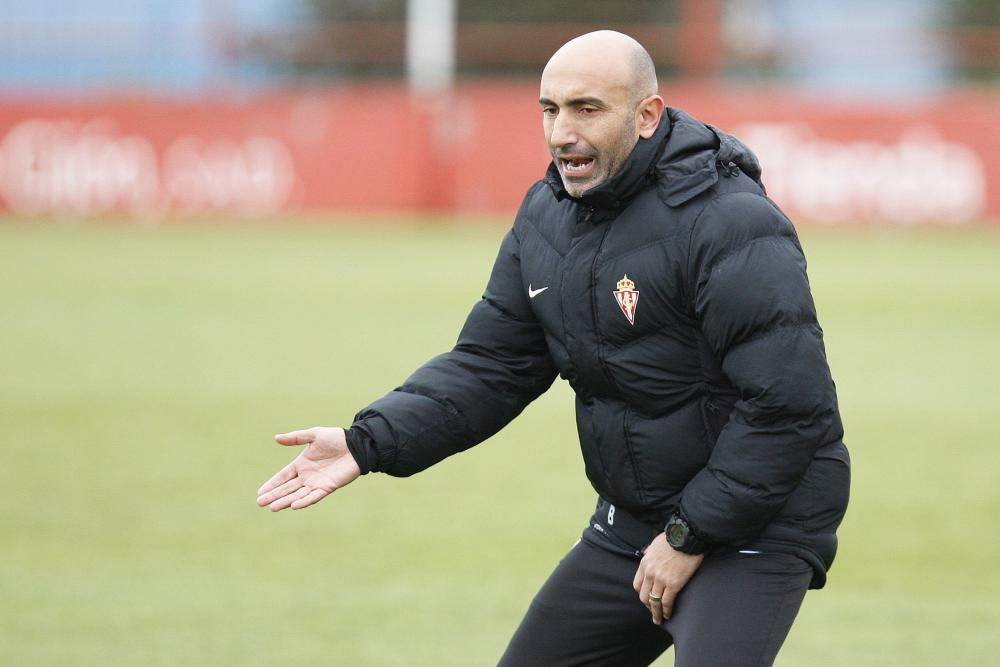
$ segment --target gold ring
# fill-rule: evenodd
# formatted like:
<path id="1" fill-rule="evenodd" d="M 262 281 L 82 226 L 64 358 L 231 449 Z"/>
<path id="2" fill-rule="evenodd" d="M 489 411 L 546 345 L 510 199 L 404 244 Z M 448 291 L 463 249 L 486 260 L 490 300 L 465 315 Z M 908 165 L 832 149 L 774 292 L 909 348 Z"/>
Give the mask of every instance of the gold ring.
<path id="1" fill-rule="evenodd" d="M 649 598 L 650 601 L 660 602 L 662 599 L 661 597 L 655 596 L 650 595 Z"/>

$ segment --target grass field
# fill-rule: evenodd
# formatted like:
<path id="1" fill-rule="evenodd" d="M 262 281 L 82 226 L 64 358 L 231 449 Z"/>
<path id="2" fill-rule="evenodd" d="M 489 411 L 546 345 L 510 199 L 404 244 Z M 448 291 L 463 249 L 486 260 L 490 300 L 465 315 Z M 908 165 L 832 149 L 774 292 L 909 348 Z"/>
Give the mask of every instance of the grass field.
<path id="1" fill-rule="evenodd" d="M 273 432 L 319 424 L 347 424 L 356 409 L 397 384 L 420 362 L 451 345 L 467 309 L 480 293 L 504 228 L 494 225 L 399 226 L 381 222 L 326 225 L 169 227 L 70 226 L 0 221 L 0 649 L 0 665 L 493 665 L 536 589 L 583 528 L 593 501 L 575 442 L 570 392 L 559 384 L 495 439 L 413 478 L 400 480 L 373 475 L 305 512 L 272 514 L 254 505 L 255 490 L 294 453 L 271 443 Z M 852 505 L 841 532 L 842 547 L 826 590 L 811 592 L 778 664 L 786 666 L 985 665 L 1000 662 L 1000 353 L 1000 232 L 976 230 L 807 229 L 802 233 L 856 471 Z"/>

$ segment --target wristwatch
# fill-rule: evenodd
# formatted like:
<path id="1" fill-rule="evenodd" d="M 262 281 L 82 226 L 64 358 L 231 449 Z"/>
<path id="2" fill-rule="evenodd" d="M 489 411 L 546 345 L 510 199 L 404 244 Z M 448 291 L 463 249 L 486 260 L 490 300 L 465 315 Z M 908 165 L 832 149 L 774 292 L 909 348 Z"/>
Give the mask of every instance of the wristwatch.
<path id="1" fill-rule="evenodd" d="M 686 520 L 679 513 L 674 513 L 666 523 L 665 532 L 666 542 L 677 551 L 693 555 L 704 553 L 708 548 L 708 543 L 697 537 Z"/>

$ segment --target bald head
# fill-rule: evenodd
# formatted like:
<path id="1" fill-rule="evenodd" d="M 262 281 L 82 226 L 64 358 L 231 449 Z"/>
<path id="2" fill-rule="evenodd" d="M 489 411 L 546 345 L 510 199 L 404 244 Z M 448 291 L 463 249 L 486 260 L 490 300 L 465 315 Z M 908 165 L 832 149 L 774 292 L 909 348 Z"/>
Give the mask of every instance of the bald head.
<path id="1" fill-rule="evenodd" d="M 607 87 L 627 91 L 629 99 L 636 104 L 643 99 L 658 92 L 658 86 L 654 64 L 647 50 L 632 37 L 616 31 L 602 30 L 581 35 L 564 44 L 550 59 L 543 72 L 542 79 L 544 83 L 546 76 L 572 76 L 589 78 L 594 77 L 600 78 Z"/>
<path id="2" fill-rule="evenodd" d="M 540 96 L 545 134 L 549 149 L 567 192 L 576 198 L 613 177 L 625 163 L 640 139 L 649 139 L 656 131 L 664 108 L 663 101 L 658 95 L 655 69 L 647 51 L 633 38 L 618 32 L 604 30 L 586 34 L 567 42 L 551 57 L 542 74 Z"/>

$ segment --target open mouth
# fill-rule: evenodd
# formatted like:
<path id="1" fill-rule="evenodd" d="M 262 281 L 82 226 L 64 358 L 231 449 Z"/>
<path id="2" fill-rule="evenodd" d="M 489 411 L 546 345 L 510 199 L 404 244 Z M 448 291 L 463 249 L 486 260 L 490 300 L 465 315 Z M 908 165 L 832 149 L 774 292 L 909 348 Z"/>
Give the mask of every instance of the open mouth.
<path id="1" fill-rule="evenodd" d="M 587 175 L 592 171 L 595 159 L 587 157 L 575 157 L 573 158 L 562 158 L 561 162 L 564 174 L 568 176 L 583 176 Z"/>

